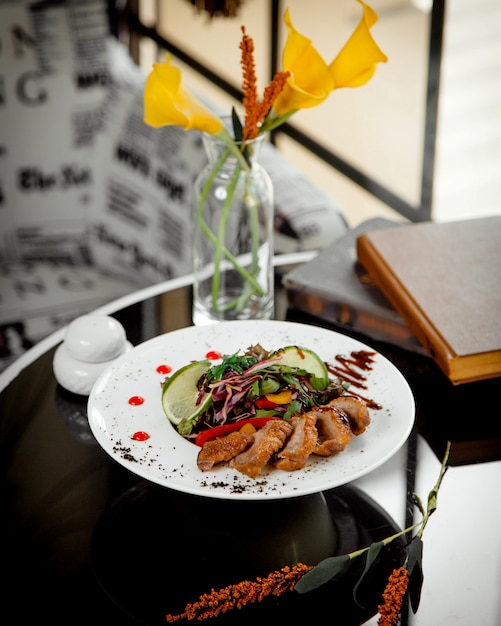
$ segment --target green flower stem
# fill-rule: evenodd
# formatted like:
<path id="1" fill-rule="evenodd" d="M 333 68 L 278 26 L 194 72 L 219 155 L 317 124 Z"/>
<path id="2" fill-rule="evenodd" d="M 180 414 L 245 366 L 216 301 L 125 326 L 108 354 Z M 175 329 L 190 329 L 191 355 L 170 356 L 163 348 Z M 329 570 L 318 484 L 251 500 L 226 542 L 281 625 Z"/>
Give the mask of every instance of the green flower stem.
<path id="1" fill-rule="evenodd" d="M 259 223 L 256 202 L 252 202 L 246 205 L 250 216 L 251 232 L 252 241 L 251 242 L 251 264 L 249 270 L 252 276 L 256 277 L 259 271 L 259 263 L 258 259 L 259 247 Z M 243 292 L 238 299 L 235 310 L 240 311 L 244 309 L 254 290 L 250 284 L 246 282 Z M 244 195 L 248 195 L 246 191 Z M 247 178 L 246 180 L 246 187 L 247 185 Z"/>
<path id="2" fill-rule="evenodd" d="M 415 535 L 409 537 L 407 544 L 411 552 L 415 544 L 419 549 L 414 552 L 411 560 L 407 555 L 406 564 L 411 574 L 415 567 L 421 568 L 421 545 L 424 529 L 430 517 L 437 508 L 437 497 L 443 478 L 448 467 L 447 463 L 451 445 L 448 441 L 442 462 L 438 479 L 428 496 L 427 507 L 425 511 L 418 497 L 414 493 L 414 500 L 423 515 L 420 521 L 392 535 L 361 549 L 342 555 L 326 558 L 301 578 L 295 586 L 295 590 L 301 593 L 308 592 L 319 587 L 329 581 L 340 571 L 344 568 L 346 564 L 354 559 L 367 554 L 367 562 L 366 567 L 361 577 L 355 586 L 354 591 L 358 588 L 361 580 L 375 560 L 381 549 L 400 537 L 411 534 L 413 530 L 418 529 Z M 416 592 L 415 607 L 419 602 L 419 592 Z"/>
<path id="3" fill-rule="evenodd" d="M 202 231 L 213 244 L 215 247 L 215 272 L 212 285 L 212 297 L 214 309 L 218 310 L 217 301 L 217 296 L 220 284 L 220 264 L 223 256 L 232 263 L 234 267 L 241 275 L 252 287 L 253 291 L 264 296 L 264 291 L 255 278 L 243 267 L 239 264 L 237 260 L 224 245 L 224 235 L 226 222 L 236 186 L 242 170 L 241 163 L 244 162 L 246 170 L 248 167 L 243 156 L 235 146 L 228 145 L 227 149 L 223 152 L 215 166 L 211 171 L 209 176 L 202 190 L 198 205 L 197 220 Z M 217 238 L 204 219 L 203 214 L 203 210 L 204 206 L 207 201 L 208 194 L 214 183 L 215 178 L 231 153 L 235 154 L 235 150 L 240 156 L 240 163 L 236 168 L 229 186 L 228 187 L 228 194 L 223 209 L 223 221 L 220 226 Z M 255 239 L 254 230 L 253 226 L 253 239 Z"/>
<path id="4" fill-rule="evenodd" d="M 407 534 L 413 530 L 423 526 L 423 520 L 420 521 L 392 535 L 385 538 L 379 542 L 382 547 L 387 545 L 391 543 L 395 540 Z M 351 560 L 355 559 L 369 552 L 373 548 L 374 544 L 349 553 L 346 556 Z"/>
<path id="5" fill-rule="evenodd" d="M 417 528 L 419 528 L 415 536 L 422 538 L 423 533 L 431 515 L 434 513 L 437 507 L 437 496 L 444 476 L 448 468 L 447 463 L 450 451 L 451 443 L 448 441 L 442 462 L 439 475 L 436 484 L 429 493 L 427 510 L 423 514 L 422 519 L 410 526 L 382 540 L 382 545 L 387 545 L 396 539 L 411 532 Z M 369 550 L 371 546 L 349 553 L 350 558 L 356 558 Z"/>
<path id="6" fill-rule="evenodd" d="M 422 538 L 426 526 L 430 517 L 435 511 L 437 507 L 437 496 L 444 476 L 447 470 L 447 461 L 449 456 L 451 443 L 448 440 L 440 471 L 436 484 L 429 493 L 427 510 L 423 512 L 423 516 L 421 520 L 410 526 L 380 541 L 383 545 L 387 545 L 396 539 L 411 532 L 417 528 L 419 529 L 414 536 Z M 367 552 L 371 546 L 349 553 L 350 558 L 355 558 Z"/>
<path id="7" fill-rule="evenodd" d="M 243 153 L 236 144 L 231 135 L 225 128 L 217 135 L 221 140 L 222 142 L 226 144 L 227 148 L 224 159 L 221 163 L 219 167 L 221 167 L 231 152 L 237 159 L 240 164 L 241 168 L 249 170 L 249 164 L 245 157 Z M 243 146 L 244 150 L 246 147 L 244 144 Z"/>
<path id="8" fill-rule="evenodd" d="M 215 310 L 219 310 L 218 305 L 218 296 L 220 287 L 221 269 L 221 262 L 223 254 L 223 250 L 225 250 L 224 241 L 228 217 L 233 197 L 241 172 L 241 167 L 237 164 L 234 172 L 227 189 L 227 195 L 223 207 L 221 219 L 218 230 L 217 241 L 215 253 L 215 262 L 214 274 L 212 282 L 212 305 Z"/>
<path id="9" fill-rule="evenodd" d="M 447 461 L 450 453 L 451 441 L 447 441 L 446 449 L 437 481 L 435 485 L 429 493 L 426 512 L 421 522 L 421 528 L 415 535 L 421 538 L 431 515 L 434 513 L 437 508 L 437 497 L 443 479 L 448 468 Z"/>
<path id="10" fill-rule="evenodd" d="M 283 115 L 277 115 L 272 109 L 263 122 L 260 128 L 260 134 L 270 132 L 284 123 L 297 112 L 297 108 L 296 110 L 292 110 L 287 113 Z"/>

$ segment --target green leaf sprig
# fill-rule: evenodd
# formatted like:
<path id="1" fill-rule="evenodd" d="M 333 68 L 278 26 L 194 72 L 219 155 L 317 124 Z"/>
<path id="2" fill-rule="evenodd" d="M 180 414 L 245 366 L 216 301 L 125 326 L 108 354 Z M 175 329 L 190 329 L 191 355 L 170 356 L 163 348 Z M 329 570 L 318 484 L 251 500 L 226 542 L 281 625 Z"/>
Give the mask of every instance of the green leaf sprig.
<path id="1" fill-rule="evenodd" d="M 350 553 L 324 559 L 301 578 L 294 587 L 295 591 L 302 594 L 313 590 L 325 584 L 337 576 L 349 563 L 358 558 L 365 558 L 365 567 L 353 590 L 353 595 L 356 602 L 358 589 L 383 548 L 387 546 L 400 537 L 412 535 L 407 543 L 407 553 L 403 567 L 407 569 L 409 577 L 408 593 L 413 613 L 417 611 L 419 605 L 423 580 L 422 556 L 423 552 L 423 544 L 422 537 L 426 526 L 432 514 L 436 511 L 438 494 L 443 478 L 448 468 L 447 464 L 451 445 L 448 441 L 442 462 L 438 478 L 434 486 L 429 492 L 425 509 L 420 497 L 413 493 L 413 501 L 419 510 L 422 516 L 420 521 L 382 540 L 373 543 L 367 547 Z"/>
<path id="2" fill-rule="evenodd" d="M 238 355 L 238 352 L 230 355 L 224 355 L 223 359 L 220 364 L 212 366 L 206 373 L 207 382 L 217 381 L 222 379 L 227 372 L 235 372 L 241 374 L 253 365 L 255 365 L 258 361 L 256 357 L 248 355 Z"/>

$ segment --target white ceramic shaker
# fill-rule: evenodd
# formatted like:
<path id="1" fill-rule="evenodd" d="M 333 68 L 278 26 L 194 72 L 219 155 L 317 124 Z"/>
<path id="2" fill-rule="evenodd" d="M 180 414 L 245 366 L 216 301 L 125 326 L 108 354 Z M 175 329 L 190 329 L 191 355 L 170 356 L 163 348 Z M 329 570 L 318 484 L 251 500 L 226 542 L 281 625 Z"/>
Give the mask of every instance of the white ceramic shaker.
<path id="1" fill-rule="evenodd" d="M 89 395 L 94 383 L 103 371 L 119 357 L 127 352 L 132 348 L 132 344 L 127 340 L 124 328 L 115 318 L 105 315 L 89 314 L 77 318 L 68 325 L 63 341 L 56 350 L 53 361 L 53 368 L 56 379 L 62 387 L 76 394 L 83 395 Z"/>

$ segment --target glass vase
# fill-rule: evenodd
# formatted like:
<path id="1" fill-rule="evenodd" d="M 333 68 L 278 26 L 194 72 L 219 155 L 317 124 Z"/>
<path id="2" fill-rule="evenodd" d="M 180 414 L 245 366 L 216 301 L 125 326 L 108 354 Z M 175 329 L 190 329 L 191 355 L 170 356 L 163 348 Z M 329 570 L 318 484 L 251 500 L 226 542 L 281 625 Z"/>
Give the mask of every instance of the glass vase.
<path id="1" fill-rule="evenodd" d="M 273 189 L 270 177 L 257 160 L 264 136 L 243 143 L 235 142 L 230 146 L 215 136 L 204 135 L 204 144 L 209 162 L 195 181 L 196 203 L 193 224 L 193 321 L 196 326 L 227 320 L 271 319 L 273 313 L 274 296 L 273 255 Z"/>

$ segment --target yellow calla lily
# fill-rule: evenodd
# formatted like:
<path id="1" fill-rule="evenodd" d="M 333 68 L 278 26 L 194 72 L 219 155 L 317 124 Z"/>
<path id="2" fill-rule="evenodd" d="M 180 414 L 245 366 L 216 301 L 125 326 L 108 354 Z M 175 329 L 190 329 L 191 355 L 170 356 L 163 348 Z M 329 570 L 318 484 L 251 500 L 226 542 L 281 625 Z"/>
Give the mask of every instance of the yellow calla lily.
<path id="1" fill-rule="evenodd" d="M 144 122 L 149 125 L 155 127 L 170 125 L 180 126 L 187 130 L 193 129 L 203 131 L 215 135 L 219 134 L 223 128 L 223 124 L 220 118 L 216 115 L 191 93 L 182 86 L 181 71 L 171 63 L 169 54 L 164 63 L 153 64 L 153 69 L 147 78 L 144 89 Z"/>
<path id="2" fill-rule="evenodd" d="M 287 115 L 298 109 L 314 107 L 322 103 L 334 89 L 345 87 L 358 87 L 368 82 L 375 70 L 376 62 L 387 62 L 387 56 L 379 49 L 369 30 L 378 19 L 376 12 L 361 0 L 357 0 L 363 7 L 364 12 L 360 22 L 343 48 L 329 66 L 313 46 L 311 40 L 300 34 L 294 27 L 288 9 L 283 17 L 289 32 L 283 54 L 283 70 L 291 73 L 283 90 L 273 105 L 274 112 L 279 116 Z"/>
<path id="3" fill-rule="evenodd" d="M 334 82 L 329 67 L 313 45 L 311 40 L 299 33 L 294 27 L 291 20 L 288 8 L 284 16 L 284 21 L 288 29 L 288 37 L 283 52 L 283 71 L 289 71 L 290 75 L 282 91 L 273 105 L 273 110 L 280 116 L 297 109 L 314 107 L 323 102 L 334 88 Z"/>
<path id="4" fill-rule="evenodd" d="M 357 0 L 363 7 L 364 12 L 361 20 L 348 41 L 331 64 L 330 68 L 335 82 L 335 88 L 348 87 L 358 87 L 367 83 L 374 73 L 378 62 L 387 62 L 387 57 L 380 49 L 370 33 L 370 28 L 377 22 L 378 17 L 375 11 L 361 0 Z"/>

